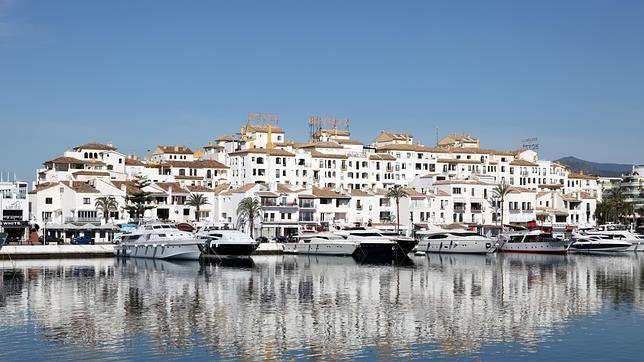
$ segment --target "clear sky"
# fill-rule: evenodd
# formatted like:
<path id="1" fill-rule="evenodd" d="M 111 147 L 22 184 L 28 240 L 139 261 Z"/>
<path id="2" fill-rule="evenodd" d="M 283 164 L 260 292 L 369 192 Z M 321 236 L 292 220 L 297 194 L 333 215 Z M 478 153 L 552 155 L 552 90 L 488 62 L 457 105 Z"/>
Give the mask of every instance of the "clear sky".
<path id="1" fill-rule="evenodd" d="M 58 156 L 67 148 L 89 141 L 112 142 L 123 152 L 141 154 L 158 144 L 185 144 L 196 148 L 219 135 L 236 133 L 250 111 L 278 113 L 288 138 L 305 139 L 308 115 L 349 118 L 355 138 L 368 143 L 382 130 L 409 131 L 426 144 L 435 143 L 435 133 L 466 132 L 479 136 L 484 147 L 516 149 L 525 137 L 539 137 L 542 158 L 553 159 L 569 155 L 602 162 L 644 163 L 644 1 L 454 1 L 289 1 L 90 1 L 0 0 L 0 170 L 16 172 L 22 179 L 33 180 L 35 170 L 45 160 Z"/>

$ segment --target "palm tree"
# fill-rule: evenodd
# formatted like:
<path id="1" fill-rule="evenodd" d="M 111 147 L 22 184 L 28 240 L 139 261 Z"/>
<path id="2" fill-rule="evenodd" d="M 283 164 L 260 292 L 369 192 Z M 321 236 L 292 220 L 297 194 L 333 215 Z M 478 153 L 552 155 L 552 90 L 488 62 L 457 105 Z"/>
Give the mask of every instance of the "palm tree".
<path id="1" fill-rule="evenodd" d="M 253 234 L 254 224 L 255 219 L 261 218 L 262 207 L 260 202 L 258 199 L 250 197 L 245 197 L 239 202 L 237 209 L 237 213 L 238 219 L 242 224 L 249 223 L 250 227 L 250 237 L 253 238 Z"/>
<path id="2" fill-rule="evenodd" d="M 96 209 L 101 211 L 101 212 L 106 224 L 109 222 L 109 215 L 110 211 L 118 210 L 118 203 L 113 196 L 108 196 L 106 197 L 100 197 L 96 199 L 95 204 Z"/>
<path id="3" fill-rule="evenodd" d="M 504 182 L 501 183 L 496 185 L 492 191 L 492 195 L 496 200 L 500 200 L 501 206 L 500 205 L 501 213 L 501 228 L 503 228 L 504 212 L 504 203 L 506 195 L 511 191 L 511 186 L 507 184 Z"/>
<path id="4" fill-rule="evenodd" d="M 200 207 L 209 204 L 205 195 L 197 193 L 194 194 L 191 194 L 187 201 L 186 202 L 187 205 L 192 206 L 196 208 L 196 212 L 195 217 L 197 222 L 199 222 L 200 218 Z"/>
<path id="5" fill-rule="evenodd" d="M 396 206 L 396 232 L 399 232 L 400 222 L 400 216 L 399 218 L 400 210 L 400 199 L 408 196 L 408 192 L 403 188 L 399 185 L 395 185 L 386 192 L 385 197 L 392 198 L 395 200 Z"/>

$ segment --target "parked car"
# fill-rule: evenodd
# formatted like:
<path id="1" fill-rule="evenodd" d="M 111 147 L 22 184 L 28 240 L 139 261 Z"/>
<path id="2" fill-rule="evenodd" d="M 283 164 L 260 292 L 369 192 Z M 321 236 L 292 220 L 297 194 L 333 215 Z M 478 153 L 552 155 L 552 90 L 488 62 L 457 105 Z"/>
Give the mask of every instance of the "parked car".
<path id="1" fill-rule="evenodd" d="M 276 237 L 276 242 L 280 243 L 284 243 L 288 242 L 288 239 L 284 236 L 280 236 Z"/>
<path id="2" fill-rule="evenodd" d="M 47 238 L 43 238 L 43 236 L 40 236 L 39 238 L 39 242 L 42 243 L 46 242 L 47 243 L 55 243 L 59 245 L 61 245 L 65 243 L 63 239 L 57 237 L 49 236 L 45 237 Z"/>
<path id="3" fill-rule="evenodd" d="M 71 244 L 78 245 L 91 245 L 95 244 L 95 243 L 94 239 L 88 236 L 83 236 L 74 238 L 71 240 Z"/>
<path id="4" fill-rule="evenodd" d="M 260 243 L 268 243 L 269 241 L 270 240 L 266 237 L 262 236 L 256 238 L 256 241 Z"/>

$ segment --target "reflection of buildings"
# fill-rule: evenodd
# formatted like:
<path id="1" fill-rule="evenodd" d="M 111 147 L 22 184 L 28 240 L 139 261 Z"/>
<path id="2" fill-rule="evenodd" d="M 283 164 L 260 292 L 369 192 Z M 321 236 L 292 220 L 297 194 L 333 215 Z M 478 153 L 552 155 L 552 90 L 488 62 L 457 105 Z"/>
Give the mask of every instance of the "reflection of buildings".
<path id="1" fill-rule="evenodd" d="M 141 334 L 150 337 L 155 353 L 162 353 L 169 347 L 187 348 L 204 344 L 210 351 L 226 356 L 245 356 L 249 358 L 280 357 L 287 349 L 308 356 L 319 354 L 341 357 L 358 353 L 366 346 L 372 346 L 382 356 L 412 353 L 410 346 L 422 343 L 435 343 L 446 354 L 462 354 L 475 351 L 485 344 L 501 342 L 518 342 L 529 348 L 567 320 L 598 312 L 606 302 L 632 304 L 643 311 L 644 295 L 641 289 L 643 262 L 635 256 L 598 258 L 499 255 L 486 257 L 449 255 L 418 259 L 415 267 L 400 268 L 357 265 L 351 258 L 255 257 L 255 266 L 233 267 L 210 264 L 201 266 L 196 263 L 180 264 L 143 260 L 116 260 L 62 261 L 23 261 L 16 264 L 16 272 L 8 272 L 9 263 L 0 264 L 3 274 L 0 298 L 0 326 L 19 325 L 33 321 L 42 335 L 52 340 L 115 351 L 136 348 L 124 341 Z"/>

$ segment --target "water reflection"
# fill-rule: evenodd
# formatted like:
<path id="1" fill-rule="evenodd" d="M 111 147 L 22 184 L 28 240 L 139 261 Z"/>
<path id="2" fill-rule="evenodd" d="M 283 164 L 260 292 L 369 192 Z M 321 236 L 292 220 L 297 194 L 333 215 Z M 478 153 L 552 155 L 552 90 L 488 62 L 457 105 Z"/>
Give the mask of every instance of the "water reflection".
<path id="1" fill-rule="evenodd" d="M 267 358 L 327 356 L 340 358 L 363 355 L 367 348 L 382 358 L 424 356 L 436 353 L 456 356 L 477 354 L 483 346 L 498 343 L 518 343 L 522 349 L 530 350 L 565 326 L 567 321 L 598 313 L 606 306 L 644 311 L 643 259 L 633 255 L 622 257 L 506 255 L 485 256 L 439 255 L 417 258 L 403 267 L 361 264 L 350 258 L 311 256 L 277 256 L 255 257 L 242 262 L 177 263 L 137 259 L 3 262 L 0 266 L 0 330 L 34 324 L 38 337 L 46 341 L 119 356 L 129 356 L 140 347 L 133 343 L 143 337 L 151 354 L 163 357 L 170 353 L 180 356 L 199 348 L 219 357 Z"/>

